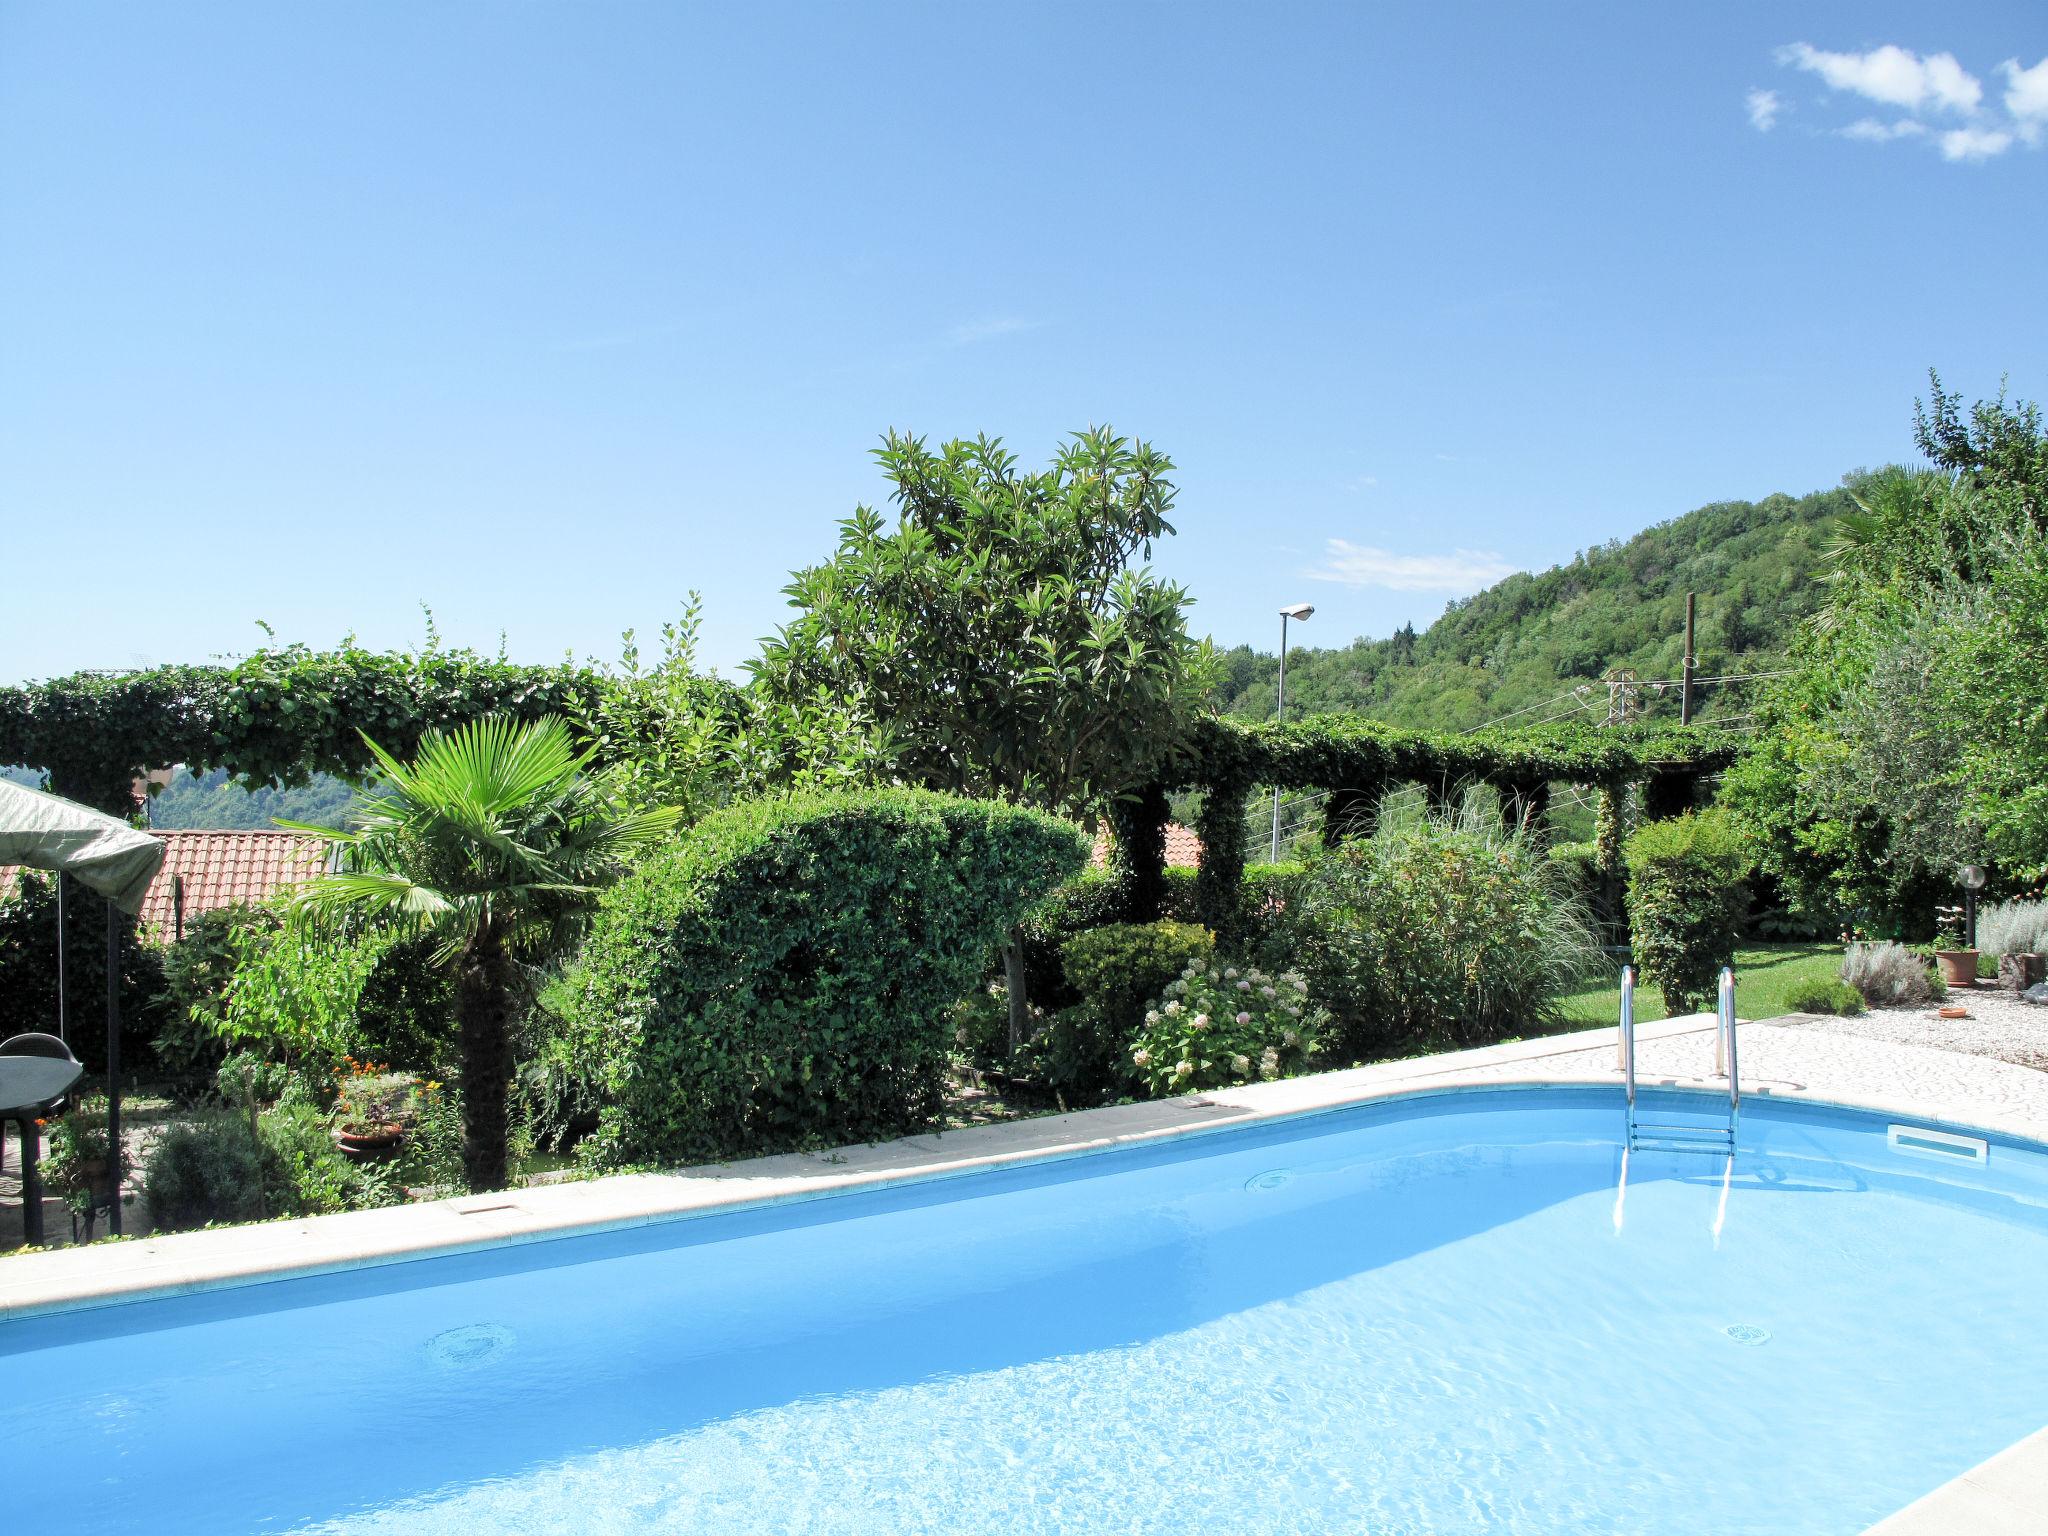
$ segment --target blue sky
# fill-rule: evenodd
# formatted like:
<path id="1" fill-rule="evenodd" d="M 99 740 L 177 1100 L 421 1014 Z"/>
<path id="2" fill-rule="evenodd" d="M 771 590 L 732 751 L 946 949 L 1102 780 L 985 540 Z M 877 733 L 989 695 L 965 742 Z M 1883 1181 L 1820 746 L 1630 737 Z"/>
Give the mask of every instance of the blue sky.
<path id="1" fill-rule="evenodd" d="M 2048 16 L 2038 5 L 642 5 L 0 6 L 0 515 L 7 529 L 0 680 L 243 651 L 266 619 L 289 639 L 414 643 L 427 601 L 447 638 L 537 659 L 614 650 L 622 626 L 652 630 L 692 587 L 706 596 L 705 660 L 731 671 L 782 618 L 786 571 L 829 553 L 835 520 L 882 489 L 867 452 L 882 429 L 999 434 L 1034 461 L 1066 430 L 1100 421 L 1159 442 L 1180 464 L 1179 532 L 1158 563 L 1193 589 L 1199 629 L 1270 646 L 1280 603 L 1315 601 L 1311 644 L 1427 623 L 1451 596 L 1714 500 L 1810 490 L 1909 451 L 1910 405 L 1931 363 L 1967 393 L 2045 394 Z"/>

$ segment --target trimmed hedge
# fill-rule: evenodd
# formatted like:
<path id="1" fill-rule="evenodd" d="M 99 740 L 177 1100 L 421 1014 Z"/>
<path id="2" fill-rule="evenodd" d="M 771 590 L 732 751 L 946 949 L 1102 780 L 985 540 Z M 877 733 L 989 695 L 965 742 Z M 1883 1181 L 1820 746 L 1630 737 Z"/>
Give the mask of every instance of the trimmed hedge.
<path id="1" fill-rule="evenodd" d="M 1733 964 L 1737 939 L 1748 910 L 1747 878 L 1754 864 L 1751 848 L 1731 818 L 1717 809 L 1647 823 L 1629 837 L 1623 851 L 1629 874 L 1627 902 L 1635 955 L 1646 979 L 1659 985 L 1667 1010 L 1674 1015 L 1715 1005 L 1719 970 Z"/>
<path id="2" fill-rule="evenodd" d="M 950 1036 L 947 1009 L 980 982 L 986 957 L 1013 923 L 1086 864 L 1090 841 L 1072 824 L 1032 810 L 917 791 L 895 790 L 745 803 L 711 816 L 605 896 L 582 953 L 549 995 L 575 1058 L 591 1072 L 601 1105 L 598 1128 L 582 1152 L 596 1166 L 716 1159 L 786 1148 L 882 1138 L 928 1128 L 940 1111 Z"/>

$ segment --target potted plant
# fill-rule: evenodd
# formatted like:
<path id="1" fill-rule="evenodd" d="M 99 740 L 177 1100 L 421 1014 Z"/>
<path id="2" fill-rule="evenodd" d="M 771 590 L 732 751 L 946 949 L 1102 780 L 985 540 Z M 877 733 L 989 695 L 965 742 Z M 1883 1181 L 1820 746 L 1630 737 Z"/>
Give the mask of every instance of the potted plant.
<path id="1" fill-rule="evenodd" d="M 111 1145 L 107 1129 L 107 1105 L 104 1097 L 76 1100 L 66 1113 L 47 1126 L 50 1151 L 41 1168 L 47 1188 L 63 1200 L 75 1217 L 83 1220 L 89 1233 L 95 1212 L 109 1208 L 113 1202 Z"/>
<path id="2" fill-rule="evenodd" d="M 395 1152 L 405 1132 L 397 1113 L 406 1089 L 389 1077 L 386 1066 L 350 1058 L 337 1073 L 339 1088 L 333 1112 L 334 1120 L 333 1140 L 345 1156 L 358 1161 L 388 1157 Z"/>
<path id="3" fill-rule="evenodd" d="M 1962 932 L 1962 913 L 1960 908 L 1944 907 L 1936 910 L 1939 923 L 1935 945 L 1935 956 L 1944 984 L 1950 988 L 1974 988 L 1977 979 L 1978 951 L 1974 948 L 1965 948 Z"/>

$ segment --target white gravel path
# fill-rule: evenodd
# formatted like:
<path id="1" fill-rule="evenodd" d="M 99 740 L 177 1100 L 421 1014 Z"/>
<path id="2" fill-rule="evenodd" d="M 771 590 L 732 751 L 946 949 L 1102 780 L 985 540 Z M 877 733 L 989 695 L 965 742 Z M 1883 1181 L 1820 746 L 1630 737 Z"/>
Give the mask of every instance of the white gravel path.
<path id="1" fill-rule="evenodd" d="M 1851 1017 L 1794 1015 L 1770 1021 L 1780 1027 L 1808 1029 L 1988 1057 L 2048 1072 L 2048 1006 L 2025 1003 L 2010 992 L 1981 987 L 1968 991 L 1952 990 L 1946 1003 L 1969 1009 L 1968 1018 L 1953 1020 L 1938 1018 L 1935 1007 L 1882 1009 Z"/>

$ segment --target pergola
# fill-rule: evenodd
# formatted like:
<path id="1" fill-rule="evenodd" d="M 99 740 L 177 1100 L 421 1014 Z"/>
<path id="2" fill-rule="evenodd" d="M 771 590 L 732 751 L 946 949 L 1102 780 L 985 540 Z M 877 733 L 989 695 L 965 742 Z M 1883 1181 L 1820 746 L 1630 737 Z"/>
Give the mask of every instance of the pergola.
<path id="1" fill-rule="evenodd" d="M 108 1225 L 114 1234 L 121 1233 L 121 1135 L 120 986 L 122 927 L 116 913 L 136 914 L 164 858 L 162 841 L 118 819 L 62 798 L 0 779 L 0 865 L 15 865 L 52 871 L 59 879 L 59 914 L 63 881 L 67 874 L 109 902 L 106 955 L 107 993 L 106 1003 L 108 1120 L 113 1198 Z M 59 919 L 59 965 L 62 969 L 62 923 Z"/>

